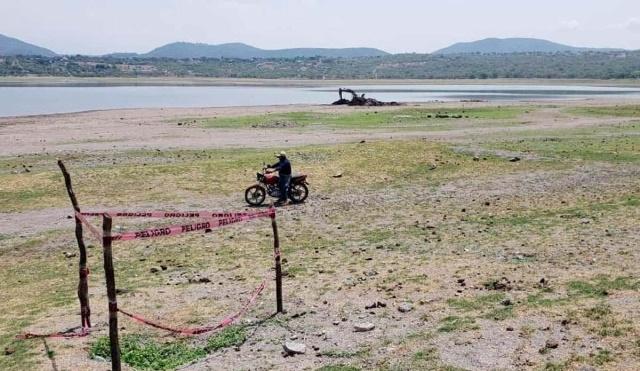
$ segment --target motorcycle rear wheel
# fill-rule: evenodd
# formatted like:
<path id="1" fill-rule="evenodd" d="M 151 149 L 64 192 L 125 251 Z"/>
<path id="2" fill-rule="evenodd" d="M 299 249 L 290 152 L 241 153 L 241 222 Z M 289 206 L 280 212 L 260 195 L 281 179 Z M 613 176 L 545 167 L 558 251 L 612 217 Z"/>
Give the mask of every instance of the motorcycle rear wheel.
<path id="1" fill-rule="evenodd" d="M 266 197 L 266 189 L 259 185 L 254 185 L 246 189 L 245 194 L 245 200 L 249 205 L 256 206 L 260 205 L 265 201 Z"/>
<path id="2" fill-rule="evenodd" d="M 307 186 L 303 183 L 299 183 L 290 185 L 288 195 L 290 200 L 294 203 L 301 203 L 305 201 L 308 196 L 309 191 Z"/>

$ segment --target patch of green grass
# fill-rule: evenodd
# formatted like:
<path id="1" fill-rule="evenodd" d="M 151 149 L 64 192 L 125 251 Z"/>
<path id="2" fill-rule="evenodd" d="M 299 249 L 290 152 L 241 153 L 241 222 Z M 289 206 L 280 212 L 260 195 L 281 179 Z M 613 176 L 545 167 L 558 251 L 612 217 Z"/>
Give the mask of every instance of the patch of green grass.
<path id="1" fill-rule="evenodd" d="M 472 298 L 452 298 L 447 300 L 448 305 L 453 308 L 465 311 L 483 310 L 485 309 L 492 308 L 506 298 L 504 293 L 492 293 L 490 294 L 482 295 Z"/>
<path id="2" fill-rule="evenodd" d="M 440 322 L 440 326 L 438 329 L 439 332 L 453 332 L 475 330 L 480 328 L 476 323 L 474 318 L 469 317 L 449 316 L 444 318 Z"/>
<path id="3" fill-rule="evenodd" d="M 584 107 L 576 107 L 567 109 L 566 112 L 576 115 L 583 116 L 606 117 L 636 117 L 640 118 L 640 105 L 617 105 L 615 106 Z"/>
<path id="4" fill-rule="evenodd" d="M 630 277 L 619 277 L 612 279 L 606 276 L 598 276 L 592 281 L 570 281 L 567 286 L 569 297 L 579 297 L 600 298 L 608 296 L 610 292 L 621 290 L 636 290 L 640 289 L 640 280 Z"/>
<path id="5" fill-rule="evenodd" d="M 452 308 L 465 312 L 479 312 L 480 317 L 497 321 L 505 320 L 514 316 L 512 305 L 504 306 L 500 304 L 506 297 L 505 293 L 492 293 L 471 298 L 454 298 L 447 300 L 447 304 Z"/>
<path id="6" fill-rule="evenodd" d="M 393 231 L 386 229 L 368 229 L 364 235 L 364 239 L 371 244 L 375 244 L 383 242 L 394 236 Z"/>
<path id="7" fill-rule="evenodd" d="M 204 347 L 192 346 L 183 341 L 177 341 L 161 343 L 156 341 L 149 337 L 140 335 L 130 334 L 121 337 L 120 344 L 122 361 L 135 368 L 142 369 L 162 370 L 175 369 L 181 366 L 205 357 L 207 353 L 211 353 L 227 347 L 239 346 L 246 341 L 247 336 L 245 326 L 229 326 L 209 339 Z M 91 357 L 99 356 L 105 359 L 110 359 L 110 342 L 108 337 L 101 337 L 91 345 L 89 352 Z"/>
<path id="8" fill-rule="evenodd" d="M 583 318 L 591 320 L 596 323 L 590 327 L 590 331 L 602 337 L 619 337 L 631 331 L 631 327 L 624 321 L 620 321 L 616 319 L 614 314 L 609 305 L 605 303 L 600 303 L 593 307 L 583 310 Z"/>
<path id="9" fill-rule="evenodd" d="M 14 334 L 0 334 L 0 352 L 4 352 L 5 349 L 9 349 L 13 351 L 11 355 L 0 354 L 0 370 L 16 370 L 37 369 L 34 358 L 37 354 L 38 349 L 36 348 L 42 343 L 31 341 L 22 341 L 16 340 Z"/>
<path id="10" fill-rule="evenodd" d="M 165 343 L 159 343 L 149 338 L 138 335 L 125 335 L 120 339 L 121 355 L 122 361 L 131 366 L 138 369 L 161 370 L 170 370 L 204 357 L 207 353 L 204 349 L 192 347 L 181 341 Z M 99 356 L 105 359 L 110 359 L 110 342 L 108 337 L 101 337 L 90 347 L 90 355 L 93 357 Z"/>
<path id="11" fill-rule="evenodd" d="M 558 305 L 566 305 L 570 300 L 566 297 L 560 297 L 555 294 L 552 298 L 547 296 L 552 293 L 549 289 L 543 289 L 538 292 L 527 296 L 527 305 L 534 307 L 542 307 L 549 308 Z"/>
<path id="12" fill-rule="evenodd" d="M 414 361 L 422 362 L 427 361 L 433 361 L 438 359 L 438 353 L 436 349 L 434 348 L 429 348 L 429 349 L 421 351 L 414 353 L 413 358 Z"/>
<path id="13" fill-rule="evenodd" d="M 299 276 L 306 275 L 304 274 L 308 273 L 308 268 L 301 264 L 299 265 L 298 265 L 287 267 L 285 271 L 288 276 L 289 277 L 293 278 Z"/>
<path id="14" fill-rule="evenodd" d="M 534 228 L 538 231 L 555 227 L 560 223 L 567 223 L 567 221 L 573 221 L 584 218 L 592 218 L 597 219 L 596 215 L 605 212 L 612 212 L 618 210 L 622 210 L 640 205 L 640 197 L 634 194 L 623 194 L 619 195 L 614 195 L 609 199 L 596 202 L 592 201 L 585 201 L 577 202 L 573 205 L 551 209 L 547 208 L 541 209 L 528 208 L 527 210 L 514 210 L 504 215 L 497 217 L 493 215 L 481 214 L 469 217 L 468 221 L 492 227 L 525 228 Z"/>
<path id="15" fill-rule="evenodd" d="M 370 128 L 381 127 L 426 126 L 439 127 L 444 123 L 453 122 L 458 119 L 493 120 L 513 120 L 527 111 L 527 107 L 510 106 L 506 107 L 486 107 L 438 109 L 425 108 L 371 109 L 345 113 L 303 112 L 268 113 L 269 114 L 231 117 L 219 117 L 195 120 L 197 124 L 209 128 L 254 128 L 303 127 L 311 125 L 318 125 L 336 128 Z M 182 119 L 177 122 L 192 122 L 194 119 Z"/>
<path id="16" fill-rule="evenodd" d="M 422 331 L 412 332 L 406 335 L 405 338 L 407 340 L 427 340 L 431 339 L 435 336 L 434 335 L 431 331 Z"/>
<path id="17" fill-rule="evenodd" d="M 370 351 L 368 348 L 362 348 L 357 350 L 351 351 L 348 350 L 330 349 L 323 351 L 320 354 L 325 357 L 332 358 L 347 358 L 362 357 L 368 355 Z"/>
<path id="18" fill-rule="evenodd" d="M 243 344 L 247 339 L 247 335 L 245 326 L 236 325 L 232 326 L 229 326 L 207 340 L 207 344 L 204 349 L 208 352 L 214 352 L 220 349 L 231 347 L 239 346 Z"/>
<path id="19" fill-rule="evenodd" d="M 527 305 L 534 307 L 544 307 L 549 308 L 555 306 L 568 304 L 577 299 L 584 298 L 603 298 L 608 296 L 611 292 L 619 290 L 640 290 L 640 281 L 632 277 L 619 277 L 612 279 L 607 276 L 599 275 L 591 281 L 570 281 L 567 285 L 567 296 L 561 296 L 555 294 L 551 297 L 548 296 L 553 292 L 549 289 L 543 289 L 536 293 L 528 295 L 527 300 Z M 585 314 L 589 315 L 596 315 L 598 311 L 604 311 L 606 308 L 599 307 L 595 309 L 591 312 Z"/>
<path id="20" fill-rule="evenodd" d="M 101 205 L 116 208 L 122 205 L 149 202 L 157 204 L 172 204 L 187 203 L 216 196 L 221 197 L 234 195 L 241 201 L 245 187 L 255 181 L 255 174 L 265 161 L 275 161 L 272 149 L 219 150 L 130 151 L 114 154 L 117 160 L 115 165 L 98 154 L 68 161 L 66 165 L 72 174 L 75 193 L 84 205 Z M 477 164 L 469 157 L 450 150 L 446 145 L 418 140 L 404 141 L 377 141 L 372 143 L 306 146 L 287 149 L 295 171 L 308 173 L 312 193 L 362 189 L 387 189 L 391 187 L 406 186 L 408 181 L 430 187 L 469 173 L 499 172 L 503 168 L 509 168 L 508 164 L 492 159 Z M 16 174 L 0 175 L 0 202 L 5 212 L 21 211 L 49 207 L 69 206 L 60 171 L 53 167 L 38 174 Z M 337 180 L 331 176 L 339 172 L 344 175 Z M 147 166 L 139 164 L 142 158 Z M 434 170 L 431 163 L 438 165 Z"/>
<path id="21" fill-rule="evenodd" d="M 584 314 L 587 318 L 595 320 L 600 320 L 609 316 L 612 314 L 611 308 L 608 304 L 604 303 L 600 303 L 595 306 L 591 308 L 585 309 Z"/>
<path id="22" fill-rule="evenodd" d="M 601 366 L 614 360 L 613 354 L 610 351 L 605 349 L 601 349 L 596 354 L 591 357 L 592 360 L 595 365 Z"/>
<path id="23" fill-rule="evenodd" d="M 487 144 L 489 148 L 507 151 L 533 154 L 545 161 L 596 161 L 620 163 L 635 163 L 640 161 L 640 124 L 629 124 L 621 128 L 595 129 L 591 132 L 580 134 L 576 132 L 566 132 L 562 136 L 554 138 L 536 136 L 524 138 L 520 136 L 518 140 L 508 139 L 504 141 Z"/>
<path id="24" fill-rule="evenodd" d="M 502 321 L 509 318 L 513 318 L 514 316 L 513 310 L 513 306 L 507 306 L 500 308 L 496 308 L 483 315 L 483 318 L 489 319 L 497 321 Z"/>

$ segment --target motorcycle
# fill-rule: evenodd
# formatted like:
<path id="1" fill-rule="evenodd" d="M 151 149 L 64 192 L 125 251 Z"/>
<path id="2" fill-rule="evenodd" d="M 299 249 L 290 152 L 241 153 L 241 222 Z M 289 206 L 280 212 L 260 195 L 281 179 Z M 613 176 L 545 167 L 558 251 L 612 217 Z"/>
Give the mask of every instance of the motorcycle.
<path id="1" fill-rule="evenodd" d="M 280 192 L 278 185 L 279 181 L 279 176 L 270 171 L 264 166 L 262 172 L 258 172 L 256 178 L 258 183 L 247 188 L 245 192 L 245 199 L 247 203 L 253 206 L 260 206 L 265 200 L 267 195 L 275 198 L 279 198 Z M 293 175 L 291 178 L 288 191 L 288 197 L 292 203 L 300 203 L 305 201 L 309 192 L 308 188 L 307 175 L 302 174 L 300 175 Z"/>

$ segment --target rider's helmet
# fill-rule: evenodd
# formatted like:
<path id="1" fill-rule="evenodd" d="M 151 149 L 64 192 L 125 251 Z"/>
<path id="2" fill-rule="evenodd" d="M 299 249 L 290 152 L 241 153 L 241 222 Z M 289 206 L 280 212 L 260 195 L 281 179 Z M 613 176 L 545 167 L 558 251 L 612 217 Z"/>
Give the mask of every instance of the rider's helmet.
<path id="1" fill-rule="evenodd" d="M 281 151 L 280 153 L 275 156 L 278 158 L 286 158 L 286 153 L 285 151 Z"/>

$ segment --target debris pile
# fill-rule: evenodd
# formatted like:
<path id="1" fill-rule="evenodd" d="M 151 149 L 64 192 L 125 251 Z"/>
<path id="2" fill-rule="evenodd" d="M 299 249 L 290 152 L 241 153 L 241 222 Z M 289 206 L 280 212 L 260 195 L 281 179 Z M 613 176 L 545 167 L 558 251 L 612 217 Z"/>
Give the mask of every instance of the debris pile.
<path id="1" fill-rule="evenodd" d="M 358 95 L 356 92 L 351 89 L 346 89 L 340 88 L 338 92 L 339 94 L 339 99 L 331 104 L 334 105 L 338 105 L 361 106 L 396 106 L 401 105 L 397 102 L 384 102 L 371 98 L 365 98 L 365 94 Z M 351 100 L 345 99 L 342 94 L 343 92 L 352 94 Z"/>

